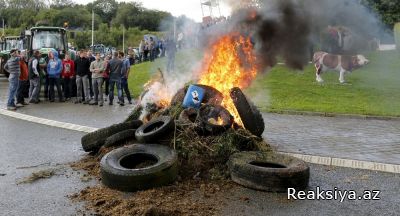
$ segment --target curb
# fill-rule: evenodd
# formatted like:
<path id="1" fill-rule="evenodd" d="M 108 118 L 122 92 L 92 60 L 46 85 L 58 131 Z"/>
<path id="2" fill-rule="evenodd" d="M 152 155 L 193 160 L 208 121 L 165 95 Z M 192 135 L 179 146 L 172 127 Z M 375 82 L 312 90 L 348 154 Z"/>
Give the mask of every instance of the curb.
<path id="1" fill-rule="evenodd" d="M 347 114 L 343 114 L 324 112 L 314 112 L 304 111 L 284 110 L 277 111 L 273 110 L 269 110 L 268 113 L 282 114 L 289 115 L 295 115 L 310 116 L 329 117 L 342 118 L 353 119 L 374 120 L 396 121 L 400 121 L 400 117 L 392 116 L 385 116 L 365 115 Z"/>
<path id="2" fill-rule="evenodd" d="M 291 153 L 283 152 L 279 152 L 279 153 L 295 157 L 305 161 L 309 163 L 330 166 L 343 167 L 348 168 L 368 170 L 392 173 L 400 173 L 400 165 L 394 164 L 390 164 L 374 162 L 366 161 L 355 160 L 339 158 L 329 157 L 316 156 L 312 155 L 307 155 Z"/>

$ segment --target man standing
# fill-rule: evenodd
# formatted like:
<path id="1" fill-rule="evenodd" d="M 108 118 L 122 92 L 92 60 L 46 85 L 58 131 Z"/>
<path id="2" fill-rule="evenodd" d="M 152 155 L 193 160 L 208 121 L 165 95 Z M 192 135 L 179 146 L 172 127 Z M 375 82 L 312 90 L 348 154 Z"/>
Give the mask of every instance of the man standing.
<path id="1" fill-rule="evenodd" d="M 109 72 L 110 74 L 108 63 L 109 65 L 110 57 L 111 56 L 107 55 L 104 60 L 104 67 L 103 78 L 103 82 L 105 85 L 105 96 L 104 100 L 107 101 L 109 93 Z"/>
<path id="2" fill-rule="evenodd" d="M 39 65 L 40 53 L 37 49 L 37 51 L 35 51 L 33 56 L 29 61 L 28 67 L 29 69 L 29 80 L 30 84 L 29 93 L 29 103 L 39 103 L 40 82 Z"/>
<path id="3" fill-rule="evenodd" d="M 82 51 L 81 49 L 79 58 L 75 61 L 76 80 L 77 90 L 77 97 L 75 103 L 75 104 L 80 103 L 84 100 L 84 104 L 88 104 L 90 100 L 89 89 L 89 78 L 88 80 L 89 73 L 90 63 L 88 59 L 86 58 L 86 54 L 83 49 Z M 82 96 L 82 86 L 83 88 L 84 96 Z"/>
<path id="4" fill-rule="evenodd" d="M 16 106 L 17 108 L 22 107 L 24 107 L 24 105 L 28 105 L 29 104 L 25 102 L 24 97 L 24 92 L 25 94 L 27 87 L 28 89 L 28 69 L 27 65 L 25 61 L 25 55 L 23 52 L 22 55 L 21 54 L 19 64 L 20 66 L 20 72 L 18 88 L 17 93 L 17 102 Z"/>
<path id="5" fill-rule="evenodd" d="M 19 63 L 20 59 L 19 57 L 16 49 L 12 49 L 10 52 L 11 57 L 10 58 L 7 62 L 4 67 L 5 70 L 10 73 L 10 75 L 8 79 L 9 81 L 9 90 L 8 94 L 9 96 L 7 104 L 7 109 L 15 111 L 17 108 L 15 103 L 15 99 L 18 87 L 18 81 L 20 73 L 20 67 Z"/>
<path id="6" fill-rule="evenodd" d="M 62 71 L 63 67 L 62 66 L 62 62 L 58 57 L 58 52 L 54 50 L 55 51 L 50 51 L 48 55 L 49 59 L 49 61 L 47 67 L 48 74 L 49 78 L 49 83 L 50 87 L 49 92 L 49 96 L 50 102 L 54 102 L 55 98 L 54 87 L 55 84 L 57 89 L 59 100 L 59 102 L 63 102 L 65 101 L 62 94 L 60 82 L 60 78 Z"/>
<path id="7" fill-rule="evenodd" d="M 69 54 L 66 54 L 64 59 L 62 62 L 63 66 L 63 70 L 61 74 L 61 76 L 63 80 L 63 85 L 64 95 L 67 101 L 71 99 L 73 91 L 72 93 L 73 82 L 71 80 L 74 78 L 75 74 L 75 68 L 74 61 L 71 60 Z"/>
<path id="8" fill-rule="evenodd" d="M 153 62 L 155 58 L 155 50 L 156 46 L 155 48 L 156 45 L 154 40 L 152 36 L 151 38 L 150 36 L 149 47 L 150 61 Z"/>
<path id="9" fill-rule="evenodd" d="M 109 63 L 110 75 L 109 80 L 110 84 L 109 97 L 109 105 L 113 105 L 114 93 L 114 86 L 117 85 L 117 87 L 119 103 L 121 106 L 124 106 L 122 95 L 121 82 L 122 73 L 123 67 L 123 63 L 118 57 L 118 52 L 113 53 L 113 58 Z"/>
<path id="10" fill-rule="evenodd" d="M 91 71 L 89 71 L 88 78 L 89 82 L 90 94 L 90 98 L 93 99 L 94 94 L 92 82 L 92 75 Z M 90 49 L 87 53 L 87 57 L 89 61 L 89 66 L 90 68 L 90 64 L 94 61 L 95 61 L 95 57 L 94 57 L 92 52 Z"/>
<path id="11" fill-rule="evenodd" d="M 94 102 L 93 99 L 90 103 L 90 105 L 96 105 L 103 106 L 103 94 L 102 89 L 103 81 L 104 63 L 101 59 L 100 57 L 100 53 L 96 53 L 96 60 L 92 62 L 90 67 L 90 71 L 92 74 L 92 79 L 94 94 Z"/>
<path id="12" fill-rule="evenodd" d="M 132 100 L 128 85 L 128 80 L 130 69 L 130 63 L 128 58 L 124 58 L 124 52 L 120 51 L 119 54 L 119 58 L 123 61 L 122 76 L 121 80 L 122 96 L 123 100 L 122 101 L 124 104 L 124 92 L 126 93 L 129 104 L 132 104 Z"/>

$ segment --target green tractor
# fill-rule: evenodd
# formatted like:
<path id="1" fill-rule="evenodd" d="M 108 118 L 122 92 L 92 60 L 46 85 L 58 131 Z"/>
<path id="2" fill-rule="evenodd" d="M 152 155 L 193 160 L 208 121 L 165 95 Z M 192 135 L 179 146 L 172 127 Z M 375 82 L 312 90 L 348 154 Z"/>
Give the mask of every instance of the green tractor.
<path id="1" fill-rule="evenodd" d="M 48 54 L 52 49 L 58 52 L 61 59 L 63 59 L 68 50 L 67 32 L 65 28 L 57 27 L 37 26 L 39 27 L 32 27 L 31 29 L 24 32 L 22 37 L 18 36 L 12 37 L 5 37 L 1 42 L 0 63 L 1 63 L 0 74 L 4 74 L 8 77 L 8 72 L 4 70 L 4 66 L 10 56 L 9 53 L 11 49 L 27 50 L 27 57 L 30 58 L 35 50 L 39 50 L 42 55 L 43 60 L 47 58 Z"/>
<path id="2" fill-rule="evenodd" d="M 7 61 L 10 57 L 10 51 L 13 49 L 26 50 L 27 48 L 27 39 L 23 37 L 17 36 L 6 36 L 8 37 L 3 37 L 1 38 L 0 47 L 1 50 L 0 55 L 0 74 L 4 74 L 6 77 L 10 76 L 8 72 L 4 70 L 4 66 Z"/>
<path id="3" fill-rule="evenodd" d="M 28 57 L 32 57 L 34 50 L 39 50 L 42 55 L 42 57 L 46 58 L 48 54 L 51 50 L 56 50 L 59 54 L 60 58 L 63 59 L 68 50 L 67 32 L 65 28 L 57 27 L 50 27 L 45 26 L 41 27 L 33 27 L 29 30 L 24 33 L 29 38 L 28 43 Z"/>

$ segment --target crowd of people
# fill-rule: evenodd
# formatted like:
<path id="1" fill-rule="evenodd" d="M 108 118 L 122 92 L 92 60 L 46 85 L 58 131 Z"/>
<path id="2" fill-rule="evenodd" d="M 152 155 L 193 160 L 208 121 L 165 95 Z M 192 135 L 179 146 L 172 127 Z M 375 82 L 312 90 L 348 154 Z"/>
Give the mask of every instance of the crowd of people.
<path id="1" fill-rule="evenodd" d="M 74 104 L 85 104 L 103 106 L 108 99 L 108 105 L 113 105 L 114 99 L 114 90 L 117 89 L 118 103 L 121 107 L 125 105 L 124 96 L 125 92 L 129 105 L 134 102 L 131 96 L 128 86 L 128 80 L 131 64 L 128 58 L 126 58 L 124 52 L 118 51 L 106 56 L 102 58 L 99 52 L 93 55 L 91 51 L 81 50 L 71 55 L 66 53 L 64 59 L 60 59 L 57 51 L 52 49 L 44 59 L 39 51 L 34 51 L 33 56 L 29 59 L 26 58 L 26 54 L 15 49 L 10 51 L 10 58 L 3 68 L 10 73 L 9 80 L 9 97 L 7 103 L 7 110 L 13 110 L 31 104 L 36 104 L 41 102 L 39 95 L 43 91 L 44 99 L 54 103 L 56 99 L 55 88 L 57 91 L 58 101 L 61 102 L 69 101 L 73 98 L 75 98 Z M 104 90 L 105 98 L 103 95 L 103 86 Z M 28 101 L 24 100 L 28 97 Z M 24 94 L 27 90 L 27 95 Z"/>

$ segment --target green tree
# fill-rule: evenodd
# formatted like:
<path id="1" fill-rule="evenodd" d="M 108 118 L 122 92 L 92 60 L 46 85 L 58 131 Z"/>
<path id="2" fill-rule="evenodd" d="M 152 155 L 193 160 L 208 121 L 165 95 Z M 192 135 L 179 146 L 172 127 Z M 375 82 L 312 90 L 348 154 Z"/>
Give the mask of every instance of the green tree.
<path id="1" fill-rule="evenodd" d="M 73 6 L 75 7 L 67 7 L 61 10 L 57 10 L 59 11 L 53 19 L 53 25 L 58 26 L 63 26 L 63 22 L 68 22 L 70 27 L 76 27 L 89 28 L 91 25 L 91 16 L 90 12 L 85 9 L 85 8 L 77 6 Z"/>
<path id="2" fill-rule="evenodd" d="M 387 0 L 361 0 L 361 3 L 366 6 L 379 15 L 382 19 L 382 21 L 392 29 L 395 23 L 400 21 L 400 6 L 399 1 Z"/>
<path id="3" fill-rule="evenodd" d="M 88 11 L 92 11 L 93 8 L 94 13 L 99 15 L 101 19 L 101 22 L 110 23 L 112 19 L 116 16 L 117 8 L 118 10 L 118 5 L 123 3 L 119 3 L 114 0 L 97 0 L 92 3 L 87 4 L 86 8 L 87 8 Z"/>

